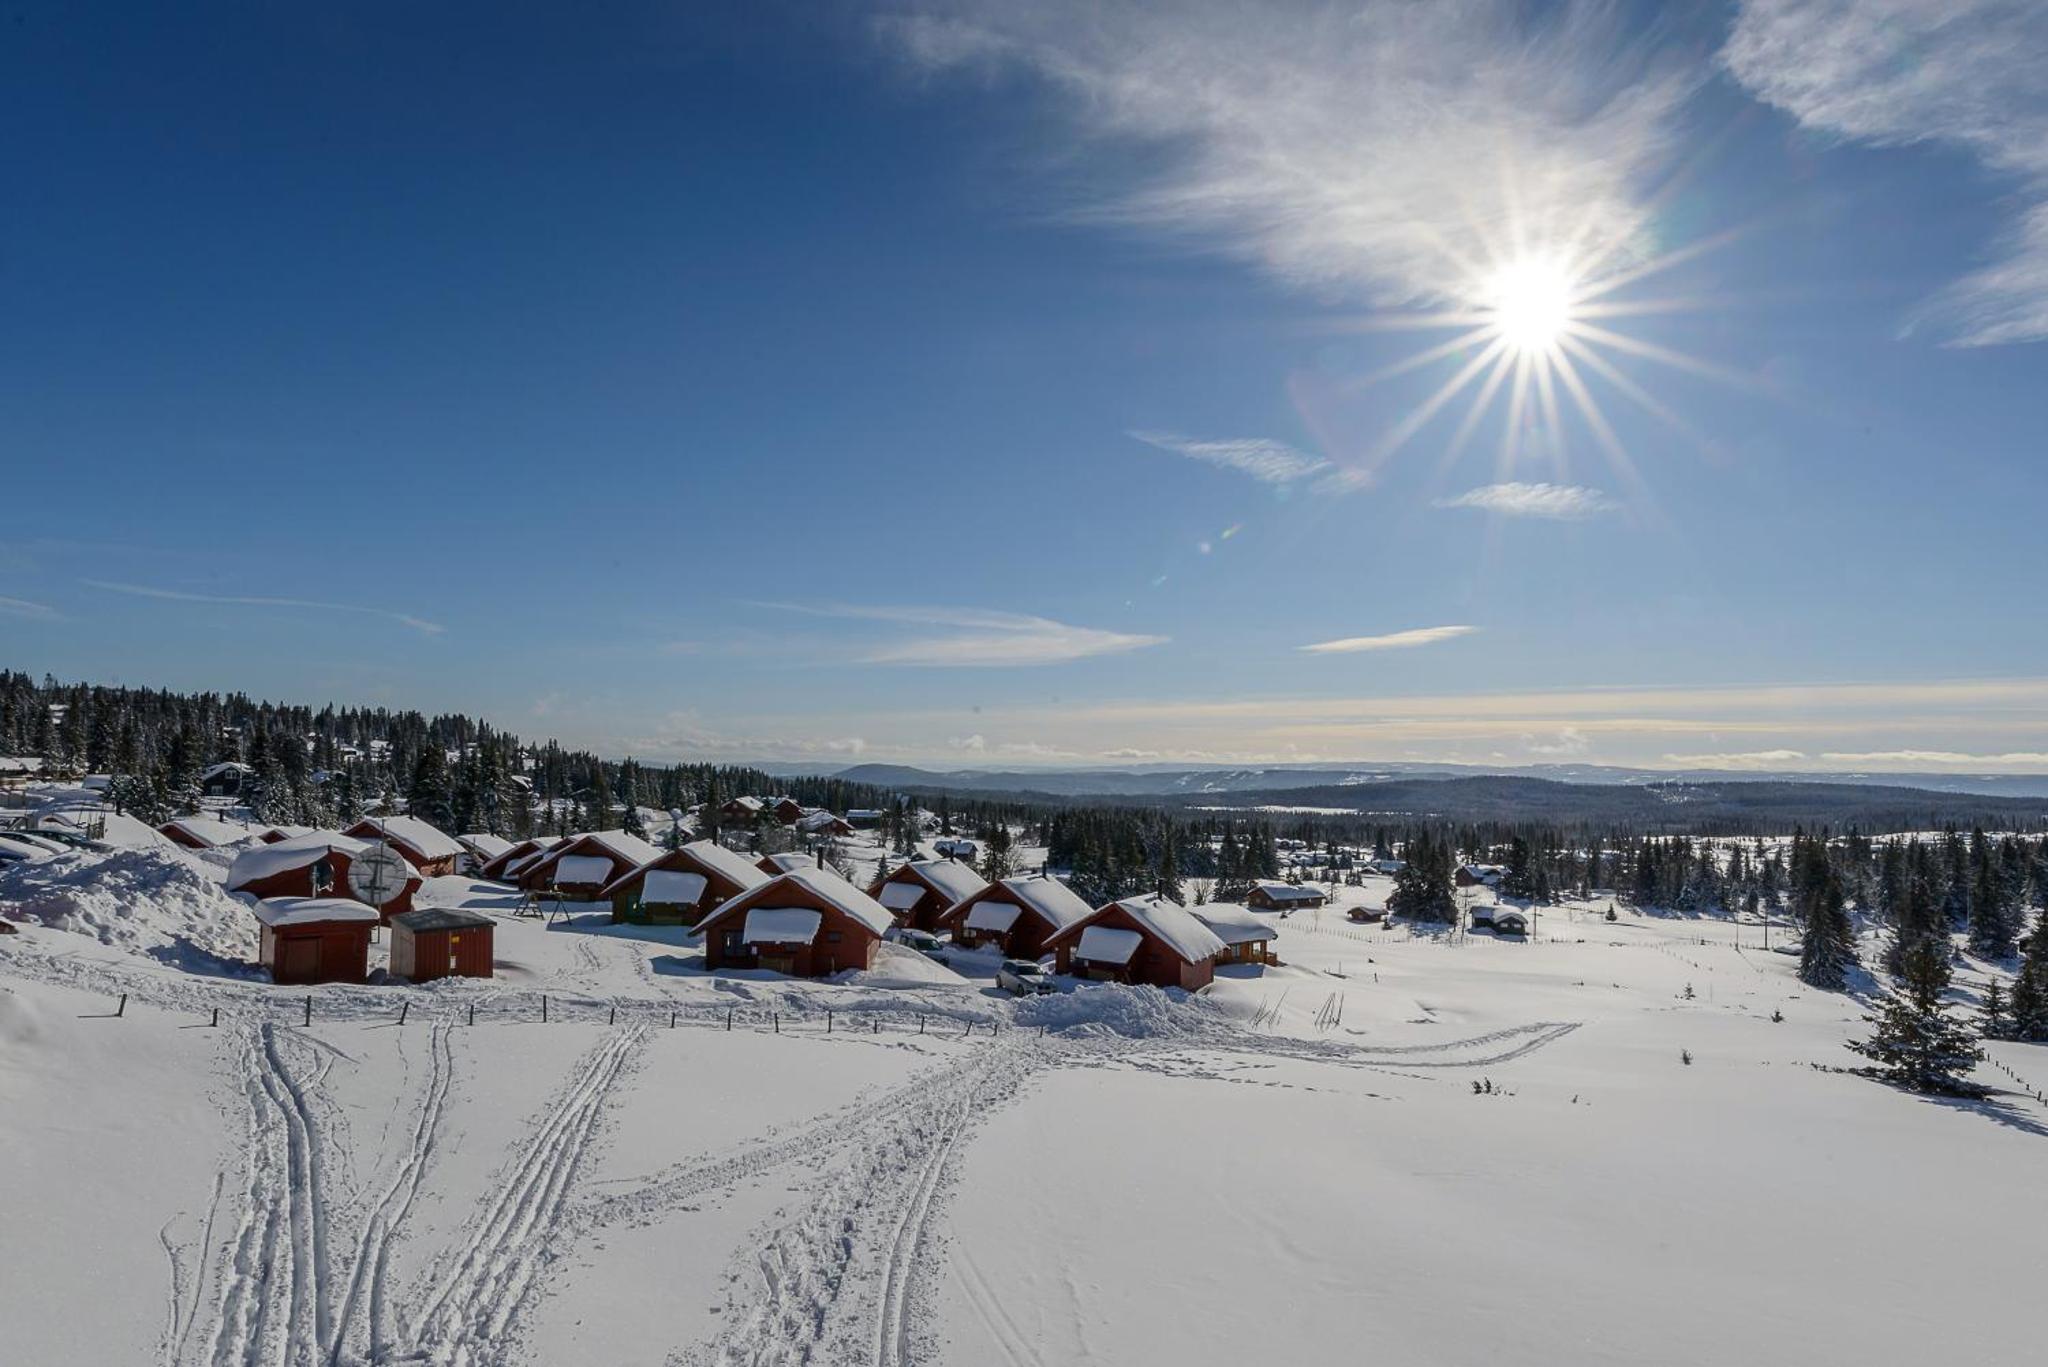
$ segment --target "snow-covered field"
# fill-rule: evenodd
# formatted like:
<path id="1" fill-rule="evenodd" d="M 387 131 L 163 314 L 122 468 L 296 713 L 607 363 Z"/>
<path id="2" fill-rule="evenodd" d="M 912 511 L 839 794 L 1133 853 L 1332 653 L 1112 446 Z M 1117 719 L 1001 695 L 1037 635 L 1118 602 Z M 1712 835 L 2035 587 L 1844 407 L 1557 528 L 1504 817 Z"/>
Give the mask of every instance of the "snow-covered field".
<path id="1" fill-rule="evenodd" d="M 312 990 L 278 989 L 232 971 L 240 907 L 208 898 L 218 860 L 146 848 L 111 857 L 102 882 L 60 859 L 0 881 L 0 903 L 35 904 L 0 952 L 0 1359 L 39 1364 L 355 1363 L 1307 1364 L 1908 1363 L 1951 1356 L 1964 1323 L 1973 1357 L 2019 1362 L 2039 1350 L 2028 1315 L 2048 1213 L 2048 1108 L 2015 1091 L 1984 1103 L 1920 1101 L 1843 1072 L 1860 1005 L 1803 988 L 1755 924 L 1546 910 L 1531 940 L 1417 938 L 1305 911 L 1278 922 L 1281 967 L 1229 969 L 1201 1000 L 1099 986 L 1020 1003 L 993 991 L 993 961 L 961 954 L 952 973 L 906 954 L 844 984 L 708 973 L 681 930 L 612 926 L 597 912 L 523 920 L 500 888 L 434 879 L 422 898 L 499 915 L 496 981 Z M 2036 1087 L 2048 1086 L 2048 1050 L 2005 1044 L 1993 1056 Z"/>

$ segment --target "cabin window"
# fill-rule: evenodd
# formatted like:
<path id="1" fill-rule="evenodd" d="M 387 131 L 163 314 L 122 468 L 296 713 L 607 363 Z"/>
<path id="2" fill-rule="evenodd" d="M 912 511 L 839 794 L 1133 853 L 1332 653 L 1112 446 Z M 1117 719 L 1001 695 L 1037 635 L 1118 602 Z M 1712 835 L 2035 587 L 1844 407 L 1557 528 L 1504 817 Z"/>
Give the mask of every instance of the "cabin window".
<path id="1" fill-rule="evenodd" d="M 743 952 L 743 931 L 739 929 L 732 929 L 725 932 L 725 945 L 727 953 L 736 954 Z"/>
<path id="2" fill-rule="evenodd" d="M 315 863 L 312 870 L 312 886 L 315 894 L 331 890 L 335 887 L 333 866 L 330 860 L 323 858 Z"/>

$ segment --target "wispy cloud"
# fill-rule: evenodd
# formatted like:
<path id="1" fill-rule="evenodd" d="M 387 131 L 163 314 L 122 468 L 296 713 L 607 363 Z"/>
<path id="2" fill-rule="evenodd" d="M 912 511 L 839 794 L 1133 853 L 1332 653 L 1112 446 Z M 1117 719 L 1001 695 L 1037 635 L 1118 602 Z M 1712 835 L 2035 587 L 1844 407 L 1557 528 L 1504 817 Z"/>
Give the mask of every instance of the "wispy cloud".
<path id="1" fill-rule="evenodd" d="M 1899 750 L 1859 752 L 1827 752 L 1821 757 L 1832 764 L 1877 767 L 1896 766 L 1910 768 L 1926 767 L 1988 769 L 2048 766 L 2048 752 L 2021 751 L 1990 754 L 1973 754 L 1949 751 L 1903 749 Z"/>
<path id="2" fill-rule="evenodd" d="M 1808 759 L 1804 752 L 1792 749 L 1769 749 L 1749 752 L 1726 752 L 1691 754 L 1667 754 L 1662 757 L 1669 764 L 1689 768 L 1740 770 L 1756 770 L 1779 769 Z"/>
<path id="3" fill-rule="evenodd" d="M 56 620 L 60 615 L 54 608 L 44 604 L 12 597 L 0 596 L 0 616 L 39 620 Z"/>
<path id="4" fill-rule="evenodd" d="M 158 600 L 217 605 L 293 609 L 336 612 L 378 617 L 399 623 L 423 634 L 437 635 L 446 630 L 442 625 L 405 613 L 377 607 L 273 596 L 206 594 L 119 582 L 85 579 L 83 583 L 96 589 Z"/>
<path id="5" fill-rule="evenodd" d="M 1647 218 L 1637 187 L 1667 154 L 1673 117 L 1698 75 L 1667 67 L 1620 32 L 1618 6 L 1574 3 L 1538 16 L 1514 0 L 1437 0 L 1429 4 L 1243 3 L 1209 0 L 1163 5 L 1077 0 L 910 0 L 881 29 L 920 71 L 1029 72 L 1055 91 L 1081 133 L 1147 152 L 1139 183 L 1087 197 L 1083 213 L 1212 244 L 1298 286 L 1395 303 L 1454 298 L 1511 240 L 1575 240 L 1595 251 L 1635 240 Z"/>
<path id="6" fill-rule="evenodd" d="M 859 605 L 822 605 L 765 603 L 760 606 L 818 616 L 898 623 L 906 626 L 945 629 L 944 635 L 918 635 L 906 640 L 878 647 L 859 657 L 861 663 L 947 667 L 995 667 L 1048 665 L 1125 652 L 1165 643 L 1168 637 L 1077 626 L 1038 616 L 986 609 L 924 606 Z"/>
<path id="7" fill-rule="evenodd" d="M 1957 281 L 1929 305 L 1925 316 L 1960 345 L 1981 345 L 2048 340 L 2048 79 L 2048 7 L 2035 0 L 1743 0 L 1721 56 L 1730 73 L 1760 99 L 1784 109 L 1808 129 L 1884 147 L 1936 142 L 1966 149 L 1995 172 L 2017 179 L 2029 203 L 2010 227 L 1993 262 Z"/>
<path id="8" fill-rule="evenodd" d="M 1472 634 L 1479 630 L 1475 625 L 1445 625 L 1414 629 L 1379 635 L 1344 638 L 1303 645 L 1298 650 L 1313 653 L 1350 653 L 1415 648 Z"/>
<path id="9" fill-rule="evenodd" d="M 1614 510 L 1619 505 L 1602 491 L 1586 487 L 1545 483 L 1504 482 L 1478 487 L 1456 496 L 1437 500 L 1436 507 L 1448 509 L 1476 509 L 1504 516 L 1558 520 L 1579 520 Z"/>
<path id="10" fill-rule="evenodd" d="M 1155 448 L 1226 469 L 1234 470 L 1270 484 L 1286 484 L 1333 470 L 1333 463 L 1299 450 L 1283 442 L 1268 438 L 1248 438 L 1217 440 L 1197 440 L 1162 432 L 1135 430 L 1128 435 Z"/>

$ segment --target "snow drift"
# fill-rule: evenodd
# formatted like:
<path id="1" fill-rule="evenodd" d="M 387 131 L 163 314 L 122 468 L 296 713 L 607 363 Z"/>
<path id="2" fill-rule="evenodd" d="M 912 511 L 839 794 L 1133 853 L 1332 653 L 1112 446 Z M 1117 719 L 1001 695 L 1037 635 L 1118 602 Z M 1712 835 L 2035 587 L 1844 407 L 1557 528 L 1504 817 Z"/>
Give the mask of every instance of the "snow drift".
<path id="1" fill-rule="evenodd" d="M 248 907 L 225 893 L 203 865 L 166 846 L 117 850 L 111 853 L 81 852 L 0 871 L 0 916 L 92 937 L 100 943 L 164 960 L 188 971 L 218 973 L 227 961 L 247 963 L 257 956 L 257 927 Z"/>

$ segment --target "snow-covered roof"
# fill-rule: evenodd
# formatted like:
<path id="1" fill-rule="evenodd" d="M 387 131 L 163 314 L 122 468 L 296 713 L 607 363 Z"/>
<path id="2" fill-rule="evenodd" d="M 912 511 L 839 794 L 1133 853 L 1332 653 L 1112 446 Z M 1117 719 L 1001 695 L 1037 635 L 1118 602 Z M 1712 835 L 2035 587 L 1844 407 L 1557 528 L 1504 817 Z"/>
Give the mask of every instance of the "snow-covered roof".
<path id="1" fill-rule="evenodd" d="M 1115 904 L 1166 944 L 1185 962 L 1197 963 L 1211 958 L 1225 950 L 1226 946 L 1218 936 L 1185 908 L 1155 894 L 1121 901 Z M 1084 936 L 1095 927 L 1083 930 Z"/>
<path id="2" fill-rule="evenodd" d="M 769 881 L 769 875 L 741 855 L 712 840 L 692 841 L 681 848 L 695 863 L 723 876 L 744 890 L 760 886 Z"/>
<path id="3" fill-rule="evenodd" d="M 0 774 L 30 774 L 40 772 L 46 762 L 39 757 L 0 756 Z"/>
<path id="4" fill-rule="evenodd" d="M 479 861 L 487 862 L 513 848 L 514 842 L 493 834 L 477 832 L 462 834 L 456 837 L 458 843 Z"/>
<path id="5" fill-rule="evenodd" d="M 283 897 L 262 900 L 257 903 L 255 914 L 264 925 L 277 927 L 322 922 L 377 923 L 381 918 L 378 909 L 357 901 L 343 898 Z"/>
<path id="6" fill-rule="evenodd" d="M 819 810 L 806 813 L 796 824 L 798 829 L 808 832 L 814 832 L 831 828 L 841 821 L 839 817 L 828 811 Z"/>
<path id="7" fill-rule="evenodd" d="M 1297 901 L 1320 900 L 1326 896 L 1323 890 L 1305 885 L 1295 885 L 1277 881 L 1261 881 L 1256 886 L 1261 892 L 1274 901 Z"/>
<path id="8" fill-rule="evenodd" d="M 646 840 L 629 834 L 622 830 L 610 830 L 589 833 L 584 839 L 594 842 L 611 853 L 636 866 L 658 858 L 662 851 Z"/>
<path id="9" fill-rule="evenodd" d="M 202 782 L 231 773 L 247 775 L 254 771 L 249 766 L 239 762 L 229 761 L 214 764 L 201 771 L 199 778 Z"/>
<path id="10" fill-rule="evenodd" d="M 730 800 L 726 806 L 736 806 L 749 811 L 758 812 L 763 809 L 764 805 L 760 798 L 749 796 L 742 796 Z"/>
<path id="11" fill-rule="evenodd" d="M 808 908 L 773 907 L 755 907 L 747 910 L 742 937 L 746 944 L 785 944 L 808 943 L 814 941 L 822 924 L 822 912 Z"/>
<path id="12" fill-rule="evenodd" d="M 255 833 L 250 828 L 211 817 L 196 814 L 178 817 L 157 828 L 168 836 L 175 830 L 208 848 L 215 848 L 252 837 Z"/>
<path id="13" fill-rule="evenodd" d="M 602 855 L 564 855 L 555 862 L 552 881 L 555 886 L 578 885 L 609 882 L 614 865 Z"/>
<path id="14" fill-rule="evenodd" d="M 708 879 L 703 873 L 664 869 L 655 869 L 646 873 L 643 878 L 641 899 L 643 903 L 660 905 L 693 906 L 701 900 L 708 886 Z"/>
<path id="15" fill-rule="evenodd" d="M 275 843 L 254 845 L 239 852 L 230 868 L 226 886 L 230 892 L 273 876 L 308 866 L 334 852 L 355 856 L 369 848 L 369 843 L 335 832 L 315 832 Z"/>
<path id="16" fill-rule="evenodd" d="M 1093 914 L 1096 909 L 1091 906 L 1062 881 L 1049 875 L 1041 875 L 1003 880 L 1001 887 L 1039 914 L 1056 932 L 1066 929 Z"/>
<path id="17" fill-rule="evenodd" d="M 1078 958 L 1099 963 L 1128 964 L 1142 943 L 1142 936 L 1135 931 L 1098 925 L 1091 925 L 1083 929 L 1075 952 Z"/>
<path id="18" fill-rule="evenodd" d="M 815 856 L 799 851 L 790 851 L 764 855 L 764 861 L 774 866 L 777 872 L 785 872 L 796 868 L 817 866 Z"/>
<path id="19" fill-rule="evenodd" d="M 966 915 L 965 924 L 968 928 L 991 931 L 999 934 L 1008 932 L 1022 913 L 1022 908 L 1018 903 L 990 900 L 974 903 Z"/>
<path id="20" fill-rule="evenodd" d="M 365 818 L 350 830 L 366 839 L 383 838 L 427 861 L 453 858 L 463 853 L 463 846 L 421 818 L 403 815 Z"/>
<path id="21" fill-rule="evenodd" d="M 957 903 L 985 889 L 989 884 L 969 865 L 952 859 L 935 859 L 916 862 L 908 866 L 922 876 L 947 899 L 949 905 Z"/>
<path id="22" fill-rule="evenodd" d="M 880 888 L 879 899 L 883 906 L 893 911 L 906 911 L 913 906 L 930 891 L 915 881 L 887 882 Z"/>
<path id="23" fill-rule="evenodd" d="M 793 870 L 770 880 L 728 901 L 698 926 L 694 933 L 698 934 L 740 912 L 772 904 L 791 889 L 801 888 L 878 936 L 895 926 L 895 918 L 887 908 L 835 873 L 814 867 Z"/>
<path id="24" fill-rule="evenodd" d="M 1270 921 L 1239 905 L 1227 903 L 1212 903 L 1188 909 L 1190 914 L 1213 933 L 1226 945 L 1235 945 L 1277 940 L 1277 932 Z"/>

